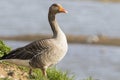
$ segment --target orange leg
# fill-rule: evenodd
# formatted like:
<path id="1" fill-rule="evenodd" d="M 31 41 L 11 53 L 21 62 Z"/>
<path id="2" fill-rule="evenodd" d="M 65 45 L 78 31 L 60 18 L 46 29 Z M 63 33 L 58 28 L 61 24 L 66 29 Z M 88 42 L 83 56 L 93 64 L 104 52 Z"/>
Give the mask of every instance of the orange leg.
<path id="1" fill-rule="evenodd" d="M 30 77 L 32 74 L 32 69 L 30 68 L 29 73 Z"/>
<path id="2" fill-rule="evenodd" d="M 46 69 L 41 69 L 43 74 L 43 76 L 47 77 Z"/>

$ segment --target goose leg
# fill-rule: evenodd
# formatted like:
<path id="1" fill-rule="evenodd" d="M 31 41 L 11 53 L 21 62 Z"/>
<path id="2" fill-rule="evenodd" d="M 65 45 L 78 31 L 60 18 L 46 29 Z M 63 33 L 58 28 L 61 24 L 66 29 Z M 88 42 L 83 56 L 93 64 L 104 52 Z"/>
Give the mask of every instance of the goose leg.
<path id="1" fill-rule="evenodd" d="M 32 68 L 30 68 L 29 73 L 30 77 L 32 74 Z"/>
<path id="2" fill-rule="evenodd" d="M 46 68 L 41 69 L 42 71 L 43 76 L 47 77 Z"/>

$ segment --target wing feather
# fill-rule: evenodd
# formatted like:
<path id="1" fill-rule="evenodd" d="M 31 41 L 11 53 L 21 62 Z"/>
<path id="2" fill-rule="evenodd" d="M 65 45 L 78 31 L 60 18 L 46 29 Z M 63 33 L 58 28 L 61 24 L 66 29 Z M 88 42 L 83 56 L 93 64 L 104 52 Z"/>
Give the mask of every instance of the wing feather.
<path id="1" fill-rule="evenodd" d="M 34 56 L 41 53 L 43 51 L 47 49 L 48 49 L 49 45 L 47 44 L 46 40 L 39 40 L 41 41 L 36 41 L 29 44 L 24 47 L 18 48 L 14 50 L 13 50 L 8 54 L 3 56 L 1 59 L 24 59 L 22 60 L 30 59 Z"/>

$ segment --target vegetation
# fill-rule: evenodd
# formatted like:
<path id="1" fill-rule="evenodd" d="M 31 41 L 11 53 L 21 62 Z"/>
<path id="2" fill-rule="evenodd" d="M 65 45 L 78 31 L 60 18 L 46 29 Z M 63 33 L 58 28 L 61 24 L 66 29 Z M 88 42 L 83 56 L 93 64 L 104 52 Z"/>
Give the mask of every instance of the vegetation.
<path id="1" fill-rule="evenodd" d="M 0 57 L 1 57 L 9 52 L 10 52 L 11 48 L 4 44 L 4 42 L 0 40 Z"/>
<path id="2" fill-rule="evenodd" d="M 63 72 L 59 70 L 58 70 L 55 68 L 51 68 L 47 70 L 48 78 L 43 77 L 42 73 L 40 69 L 37 69 L 33 70 L 33 76 L 29 76 L 28 74 L 29 68 L 21 66 L 16 66 L 16 65 L 5 62 L 1 62 L 3 63 L 0 63 L 0 72 L 1 70 L 0 75 L 0 80 L 16 80 L 14 79 L 19 80 L 74 80 L 74 78 L 67 75 L 69 74 L 67 72 Z M 10 48 L 6 45 L 5 45 L 3 41 L 0 41 L 0 57 L 1 57 L 9 52 L 10 52 L 11 48 Z M 1 78 L 1 74 L 3 76 L 3 74 L 5 74 L 8 76 L 4 76 L 4 78 Z M 20 77 L 21 75 L 22 77 L 23 78 Z"/>
<path id="3" fill-rule="evenodd" d="M 58 70 L 54 67 L 50 68 L 47 70 L 47 77 L 49 78 L 43 77 L 42 73 L 40 69 L 34 69 L 33 72 L 33 76 L 29 76 L 29 78 L 28 76 L 29 80 L 74 80 L 74 76 L 70 76 L 72 77 L 68 76 L 68 73 L 67 72 L 63 72 L 59 70 Z M 29 69 L 25 67 L 21 66 L 19 66 L 19 70 L 20 69 L 27 72 L 29 71 Z"/>
<path id="4" fill-rule="evenodd" d="M 86 79 L 84 80 L 96 80 L 94 79 L 90 76 L 91 77 L 89 77 Z"/>

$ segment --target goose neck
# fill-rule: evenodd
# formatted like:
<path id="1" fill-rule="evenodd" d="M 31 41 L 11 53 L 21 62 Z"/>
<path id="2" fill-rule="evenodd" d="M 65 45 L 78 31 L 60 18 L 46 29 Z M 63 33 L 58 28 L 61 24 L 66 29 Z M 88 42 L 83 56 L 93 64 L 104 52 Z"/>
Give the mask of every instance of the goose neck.
<path id="1" fill-rule="evenodd" d="M 48 15 L 48 19 L 52 30 L 53 32 L 53 36 L 54 38 L 58 37 L 61 33 L 62 32 L 55 18 L 55 14 L 49 13 Z"/>

